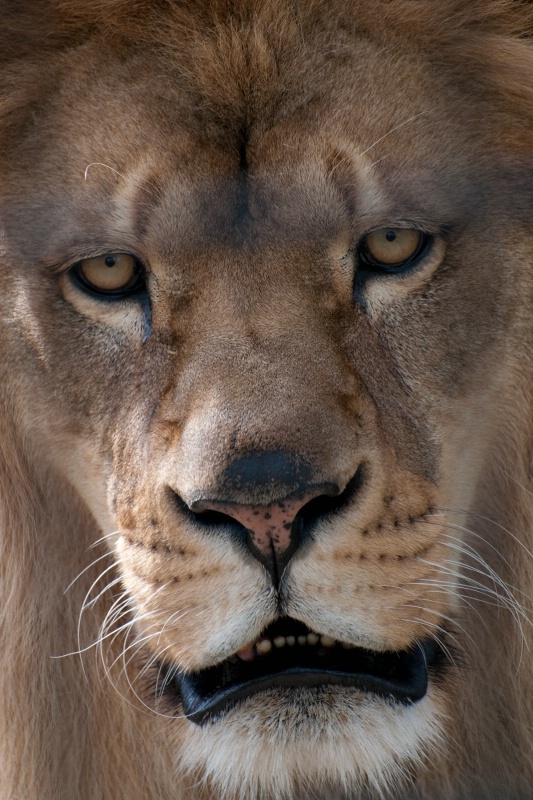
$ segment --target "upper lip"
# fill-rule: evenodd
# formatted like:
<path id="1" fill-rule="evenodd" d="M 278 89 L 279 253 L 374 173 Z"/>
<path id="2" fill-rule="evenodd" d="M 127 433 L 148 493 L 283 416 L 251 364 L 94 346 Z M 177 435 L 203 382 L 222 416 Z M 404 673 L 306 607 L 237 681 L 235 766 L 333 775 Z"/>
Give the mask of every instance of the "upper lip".
<path id="1" fill-rule="evenodd" d="M 195 672 L 187 672 L 170 665 L 160 665 L 159 674 L 163 676 L 162 687 L 179 695 L 186 717 L 194 722 L 201 724 L 231 709 L 239 702 L 255 694 L 271 689 L 287 687 L 319 687 L 329 685 L 346 687 L 388 698 L 401 703 L 413 703 L 423 698 L 428 688 L 428 671 L 441 660 L 443 651 L 438 642 L 432 639 L 417 643 L 404 650 L 379 652 L 357 647 L 347 647 L 327 637 L 325 647 L 317 636 L 318 641 L 314 645 L 274 647 L 264 656 L 244 659 L 232 657 L 214 666 Z M 268 627 L 257 641 L 306 636 L 312 632 L 302 623 L 289 618 L 282 618 Z"/>

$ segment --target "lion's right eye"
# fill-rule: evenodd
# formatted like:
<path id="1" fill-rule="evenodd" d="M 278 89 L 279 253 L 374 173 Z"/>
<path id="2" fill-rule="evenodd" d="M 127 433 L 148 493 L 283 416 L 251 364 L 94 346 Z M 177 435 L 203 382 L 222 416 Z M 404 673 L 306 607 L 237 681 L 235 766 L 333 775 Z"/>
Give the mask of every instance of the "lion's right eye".
<path id="1" fill-rule="evenodd" d="M 144 281 L 141 267 L 137 261 L 132 255 L 125 253 L 113 253 L 82 260 L 72 268 L 73 277 L 81 288 L 98 295 L 113 298 L 120 298 L 138 292 L 144 288 Z"/>

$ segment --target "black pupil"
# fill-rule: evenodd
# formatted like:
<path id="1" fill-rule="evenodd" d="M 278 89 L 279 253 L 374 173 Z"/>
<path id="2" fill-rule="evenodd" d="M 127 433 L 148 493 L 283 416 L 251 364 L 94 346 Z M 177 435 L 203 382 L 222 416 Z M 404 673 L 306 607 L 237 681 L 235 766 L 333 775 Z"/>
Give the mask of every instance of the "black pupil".
<path id="1" fill-rule="evenodd" d="M 396 232 L 391 230 L 386 233 L 386 237 L 387 241 L 391 242 L 395 240 L 397 236 Z"/>
<path id="2" fill-rule="evenodd" d="M 116 262 L 116 260 L 113 256 L 109 256 L 105 258 L 105 262 L 104 262 L 107 267 L 111 267 L 115 266 Z"/>

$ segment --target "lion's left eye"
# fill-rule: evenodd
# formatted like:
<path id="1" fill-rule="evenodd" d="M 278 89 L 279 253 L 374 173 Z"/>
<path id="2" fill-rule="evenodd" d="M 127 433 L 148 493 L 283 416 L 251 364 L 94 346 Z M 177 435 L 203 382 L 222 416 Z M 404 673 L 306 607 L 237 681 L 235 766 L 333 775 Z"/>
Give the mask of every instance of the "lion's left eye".
<path id="1" fill-rule="evenodd" d="M 72 273 L 78 284 L 85 290 L 98 295 L 119 298 L 136 292 L 145 287 L 141 267 L 132 255 L 124 253 L 112 253 L 80 261 L 72 268 Z"/>
<path id="2" fill-rule="evenodd" d="M 381 228 L 371 232 L 364 237 L 359 248 L 359 258 L 363 266 L 368 269 L 387 272 L 394 272 L 399 271 L 403 268 L 414 264 L 426 249 L 430 237 L 419 230 L 396 228 Z"/>

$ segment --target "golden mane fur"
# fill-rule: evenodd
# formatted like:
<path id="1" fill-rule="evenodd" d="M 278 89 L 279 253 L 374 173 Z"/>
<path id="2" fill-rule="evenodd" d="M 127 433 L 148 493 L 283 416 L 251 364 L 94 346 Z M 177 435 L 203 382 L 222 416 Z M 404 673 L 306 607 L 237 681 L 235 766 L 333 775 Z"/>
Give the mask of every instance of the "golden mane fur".
<path id="1" fill-rule="evenodd" d="M 4 651 L 0 671 L 0 800 L 377 800 L 529 800 L 533 784 L 533 235 L 533 5 L 517 0 L 95 0 L 5 0 L 0 6 L 0 342 L 0 627 Z M 342 489 L 361 463 L 367 471 L 360 504 L 326 522 L 292 560 L 284 613 L 321 632 L 376 650 L 403 649 L 427 635 L 442 635 L 448 666 L 413 710 L 373 699 L 354 705 L 331 689 L 300 715 L 273 691 L 212 725 L 196 726 L 154 695 L 154 676 L 164 656 L 191 672 L 210 666 L 254 641 L 275 616 L 263 568 L 228 539 L 198 535 L 188 522 L 169 523 L 168 486 L 192 508 L 197 485 L 223 486 L 230 455 L 278 448 L 313 462 L 322 485 L 334 472 Z M 386 226 L 425 231 L 437 243 L 419 271 L 399 279 L 370 280 L 355 311 L 346 264 L 365 233 Z M 153 313 L 90 299 L 69 277 L 83 260 L 129 251 L 150 267 Z M 271 507 L 284 493 L 238 485 L 229 501 L 251 508 Z"/>

